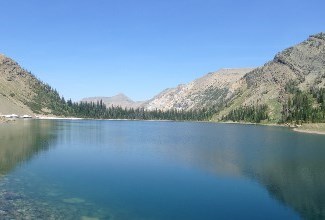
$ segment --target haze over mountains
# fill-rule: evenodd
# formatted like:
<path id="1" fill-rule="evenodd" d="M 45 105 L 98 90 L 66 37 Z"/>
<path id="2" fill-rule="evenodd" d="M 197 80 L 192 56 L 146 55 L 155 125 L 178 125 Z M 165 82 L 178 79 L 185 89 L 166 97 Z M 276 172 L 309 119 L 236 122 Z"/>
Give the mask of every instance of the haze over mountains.
<path id="1" fill-rule="evenodd" d="M 141 101 L 134 101 L 122 93 L 120 93 L 116 95 L 111 97 L 92 97 L 84 98 L 80 101 L 85 102 L 98 102 L 101 100 L 107 107 L 114 106 L 119 106 L 123 108 L 138 108 L 144 103 Z"/>
<path id="2" fill-rule="evenodd" d="M 218 120 L 231 111 L 241 106 L 248 106 L 264 104 L 268 105 L 268 113 L 272 121 L 278 121 L 281 116 L 282 106 L 287 100 L 289 95 L 286 88 L 290 83 L 296 86 L 302 91 L 306 91 L 312 88 L 325 88 L 325 33 L 320 33 L 311 36 L 306 40 L 277 54 L 272 61 L 267 62 L 263 67 L 254 68 L 222 69 L 208 74 L 187 84 L 181 84 L 174 88 L 170 88 L 163 91 L 151 99 L 145 102 L 136 102 L 122 94 L 111 97 L 98 97 L 86 98 L 81 101 L 86 102 L 96 102 L 102 100 L 108 108 L 113 105 L 125 108 L 143 108 L 149 110 L 169 110 L 173 109 L 182 110 L 189 110 L 207 108 L 214 108 L 217 112 L 214 117 L 214 120 Z M 20 114 L 27 113 L 46 114 L 61 115 L 65 108 L 64 103 L 58 93 L 49 86 L 43 83 L 27 71 L 23 69 L 14 61 L 0 54 L 0 114 L 9 114 L 13 113 Z"/>

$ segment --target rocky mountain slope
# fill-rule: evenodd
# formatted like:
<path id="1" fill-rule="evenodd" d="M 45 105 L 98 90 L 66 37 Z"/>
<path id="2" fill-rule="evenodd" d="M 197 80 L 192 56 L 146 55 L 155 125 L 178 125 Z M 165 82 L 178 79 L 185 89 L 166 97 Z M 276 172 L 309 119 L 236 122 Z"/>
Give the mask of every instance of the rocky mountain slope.
<path id="1" fill-rule="evenodd" d="M 176 109 L 181 110 L 187 110 L 201 108 L 205 107 L 207 108 L 220 105 L 232 97 L 234 93 L 238 88 L 241 84 L 240 81 L 243 76 L 247 73 L 253 70 L 252 68 L 238 68 L 236 69 L 221 69 L 217 71 L 206 74 L 206 75 L 187 84 L 183 84 L 179 85 L 175 88 L 166 89 L 152 99 L 147 102 L 143 104 L 143 107 L 149 110 L 159 109 L 164 110 Z"/>
<path id="2" fill-rule="evenodd" d="M 0 114 L 13 114 L 11 113 L 20 114 L 31 114 L 32 112 L 31 110 L 25 103 L 29 101 L 31 96 L 35 95 L 32 88 L 31 88 L 30 84 L 36 81 L 33 76 L 26 71 L 20 68 L 18 64 L 12 60 L 8 58 L 3 55 L 0 55 L 0 101 L 1 105 L 0 106 Z"/>
<path id="3" fill-rule="evenodd" d="M 20 114 L 18 115 L 27 114 L 31 115 L 38 114 L 54 114 L 58 115 L 62 112 L 61 99 L 58 93 L 49 86 L 45 84 L 39 80 L 29 72 L 21 68 L 18 63 L 9 58 L 5 56 L 0 54 L 0 114 Z"/>
<path id="4" fill-rule="evenodd" d="M 185 110 L 201 108 L 214 108 L 218 113 L 214 116 L 213 120 L 219 120 L 233 110 L 245 106 L 252 106 L 267 105 L 269 120 L 276 122 L 280 120 L 283 104 L 287 101 L 290 94 L 288 87 L 293 86 L 303 91 L 308 91 L 312 88 L 325 88 L 325 33 L 320 33 L 311 36 L 306 40 L 277 54 L 272 61 L 268 62 L 263 66 L 255 69 L 222 69 L 216 72 L 208 74 L 187 84 L 177 86 L 176 88 L 167 89 L 156 96 L 143 105 L 147 109 L 159 109 L 163 110 L 174 109 Z"/>
<path id="5" fill-rule="evenodd" d="M 244 76 L 240 82 L 241 83 L 234 95 L 228 102 L 227 107 L 215 117 L 217 119 L 226 114 L 230 111 L 241 106 L 245 106 L 262 104 L 266 104 L 269 108 L 269 115 L 271 120 L 277 121 L 281 118 L 282 104 L 288 99 L 288 91 L 286 90 L 286 86 L 293 85 L 304 91 L 308 90 L 313 87 L 321 88 L 325 87 L 325 33 L 321 33 L 311 36 L 306 40 L 299 44 L 284 50 L 276 55 L 273 60 L 267 63 L 263 66 L 255 69 Z"/>
<path id="6" fill-rule="evenodd" d="M 134 101 L 132 100 L 124 94 L 121 93 L 111 97 L 94 97 L 84 98 L 80 101 L 85 102 L 98 102 L 101 100 L 107 107 L 114 106 L 119 106 L 123 108 L 137 108 L 139 107 L 144 103 L 140 101 Z"/>

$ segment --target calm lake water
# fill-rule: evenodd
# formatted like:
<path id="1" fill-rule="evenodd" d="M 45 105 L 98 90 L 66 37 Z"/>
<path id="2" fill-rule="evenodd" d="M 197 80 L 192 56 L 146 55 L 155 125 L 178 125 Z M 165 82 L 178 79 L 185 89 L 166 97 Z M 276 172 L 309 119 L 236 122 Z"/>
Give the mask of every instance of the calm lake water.
<path id="1" fill-rule="evenodd" d="M 71 121 L 66 120 L 58 121 L 27 120 L 6 124 L 0 124 L 0 219 L 187 219 L 325 219 L 325 136 L 297 133 L 285 128 L 248 125 L 176 122 L 120 121 L 93 121 L 89 120 Z"/>

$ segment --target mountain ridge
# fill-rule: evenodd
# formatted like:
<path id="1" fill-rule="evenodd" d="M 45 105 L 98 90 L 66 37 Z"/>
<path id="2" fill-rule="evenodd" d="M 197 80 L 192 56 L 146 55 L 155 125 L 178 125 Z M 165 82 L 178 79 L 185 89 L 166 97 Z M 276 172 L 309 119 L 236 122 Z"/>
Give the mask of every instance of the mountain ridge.
<path id="1" fill-rule="evenodd" d="M 165 89 L 143 105 L 144 108 L 150 110 L 158 109 L 163 110 L 177 109 L 178 110 L 187 110 L 199 108 L 209 108 L 220 105 L 224 100 L 229 98 L 233 93 L 236 89 L 238 81 L 242 76 L 248 72 L 253 70 L 253 68 L 224 68 L 217 71 L 208 73 L 201 77 L 189 83 L 185 84 L 179 84 L 177 87 Z"/>
<path id="2" fill-rule="evenodd" d="M 34 112 L 30 108 L 26 106 L 25 102 L 28 100 L 27 96 L 31 96 L 35 95 L 31 88 L 29 88 L 30 81 L 34 81 L 34 77 L 26 71 L 21 68 L 20 67 L 17 62 L 7 57 L 3 54 L 0 54 L 0 103 L 1 101 L 0 110 L 0 114 L 10 114 L 14 113 L 19 114 L 31 114 Z"/>
<path id="3" fill-rule="evenodd" d="M 59 94 L 55 89 L 51 88 L 48 84 L 44 83 L 38 79 L 30 72 L 24 69 L 15 61 L 2 54 L 0 56 L 0 103 L 1 101 L 0 110 L 0 114 L 15 114 L 43 115 L 43 114 L 50 115 L 61 115 L 65 112 L 65 107 Z"/>
<path id="4" fill-rule="evenodd" d="M 269 111 L 270 119 L 274 121 L 280 120 L 281 116 L 282 106 L 288 99 L 290 95 L 286 88 L 291 82 L 302 91 L 307 91 L 312 87 L 325 88 L 325 33 L 320 33 L 315 35 L 311 35 L 307 40 L 288 48 L 276 54 L 274 59 L 246 74 L 243 78 L 241 87 L 237 91 L 237 95 L 232 98 L 228 103 L 228 107 L 224 109 L 216 115 L 215 119 L 218 120 L 232 110 L 240 106 L 250 106 L 258 104 L 265 104 L 269 106 Z"/>
<path id="5" fill-rule="evenodd" d="M 242 107 L 249 107 L 266 106 L 269 121 L 276 122 L 281 121 L 283 106 L 292 96 L 287 87 L 292 86 L 296 87 L 302 92 L 325 87 L 325 33 L 321 32 L 310 36 L 305 40 L 276 54 L 272 60 L 267 62 L 262 66 L 252 69 L 247 69 L 241 74 L 237 74 L 233 80 L 227 79 L 222 82 L 222 71 L 228 70 L 236 72 L 237 68 L 227 68 L 209 73 L 193 81 L 186 84 L 181 84 L 174 88 L 166 89 L 147 102 L 144 107 L 149 110 L 155 109 L 166 110 L 174 109 L 183 110 L 188 110 L 198 108 L 213 108 L 216 112 L 213 118 L 214 121 L 220 121 L 232 111 Z M 217 76 L 220 80 L 210 80 L 211 85 L 198 87 L 201 89 L 193 89 L 194 85 L 199 85 L 201 81 L 205 81 L 210 76 Z"/>

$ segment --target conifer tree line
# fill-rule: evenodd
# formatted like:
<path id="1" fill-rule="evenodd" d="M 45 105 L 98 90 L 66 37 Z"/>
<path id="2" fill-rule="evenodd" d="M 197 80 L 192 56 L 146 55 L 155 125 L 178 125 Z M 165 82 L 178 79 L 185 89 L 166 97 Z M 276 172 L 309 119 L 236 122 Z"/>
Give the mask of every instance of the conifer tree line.
<path id="1" fill-rule="evenodd" d="M 158 109 L 149 111 L 142 108 L 130 109 L 114 106 L 107 107 L 102 101 L 94 102 L 72 102 L 71 99 L 65 101 L 64 97 L 60 97 L 59 93 L 49 85 L 40 82 L 35 85 L 35 91 L 36 95 L 32 101 L 26 103 L 35 113 L 42 114 L 48 109 L 51 113 L 51 114 L 69 117 L 92 118 L 97 119 L 124 119 L 147 120 L 169 120 L 192 121 L 209 121 L 216 112 L 213 108 L 205 108 L 187 111 L 174 109 L 166 111 L 158 110 Z"/>
<path id="2" fill-rule="evenodd" d="M 107 119 L 122 119 L 145 120 L 163 120 L 196 121 L 203 121 L 210 120 L 214 112 L 207 110 L 209 109 L 191 110 L 187 111 L 181 110 L 175 110 L 175 109 L 164 111 L 156 109 L 154 110 L 146 110 L 143 108 L 129 108 L 123 108 L 119 106 L 112 106 L 108 107 L 101 101 L 95 102 L 73 102 L 69 100 L 65 103 L 68 108 L 68 115 L 78 117 L 84 118 Z"/>
<path id="3" fill-rule="evenodd" d="M 218 112 L 218 110 L 223 108 L 225 106 L 213 106 L 209 108 L 205 108 L 192 110 L 179 110 L 173 109 L 165 111 L 156 109 L 150 111 L 143 108 L 131 109 L 122 108 L 118 106 L 112 106 L 108 107 L 101 101 L 95 102 L 72 102 L 72 99 L 66 100 L 60 96 L 57 91 L 47 84 L 40 82 L 35 85 L 35 91 L 36 95 L 31 102 L 26 103 L 35 113 L 44 114 L 44 109 L 50 110 L 51 114 L 69 117 L 91 118 L 98 119 L 122 119 L 145 120 L 167 120 L 190 121 L 207 121 L 211 120 L 212 116 Z M 260 121 L 268 118 L 267 113 L 267 106 L 245 106 L 234 110 L 226 116 L 222 118 L 222 120 L 243 121 L 247 121 L 259 123 Z"/>
<path id="4" fill-rule="evenodd" d="M 294 89 L 291 94 L 287 101 L 283 106 L 282 115 L 282 121 L 284 122 L 301 124 L 302 123 L 306 123 L 313 122 L 311 123 L 321 122 L 325 122 L 325 88 L 312 88 L 308 91 L 302 91 L 298 89 Z"/>
<path id="5" fill-rule="evenodd" d="M 222 121 L 242 121 L 255 123 L 259 123 L 263 120 L 267 120 L 268 118 L 268 114 L 267 109 L 268 111 L 268 106 L 264 104 L 263 105 L 249 106 L 245 106 L 237 108 L 231 111 L 230 111 L 228 115 L 222 117 Z"/>
<path id="6" fill-rule="evenodd" d="M 212 116 L 225 106 L 222 105 L 206 108 L 191 110 L 179 110 L 173 109 L 165 111 L 156 109 L 150 111 L 143 108 L 130 109 L 122 108 L 118 106 L 112 106 L 108 107 L 101 101 L 95 102 L 72 102 L 72 99 L 66 100 L 60 96 L 57 91 L 47 84 L 39 82 L 35 87 L 35 91 L 36 95 L 31 102 L 26 103 L 35 113 L 44 114 L 44 109 L 48 109 L 51 110 L 51 114 L 69 117 L 91 118 L 98 119 L 122 119 L 145 120 L 167 120 L 190 121 L 207 121 L 211 120 Z M 248 107 L 246 106 L 232 111 L 230 114 L 222 118 L 222 120 L 242 121 L 259 122 L 268 118 L 267 113 L 267 106 L 258 106 Z"/>
<path id="7" fill-rule="evenodd" d="M 227 105 L 214 106 L 209 108 L 205 108 L 187 111 L 174 109 L 166 111 L 156 109 L 151 111 L 142 108 L 130 109 L 122 108 L 118 106 L 111 106 L 107 107 L 102 101 L 86 103 L 87 102 L 72 102 L 71 99 L 66 101 L 58 92 L 47 84 L 37 81 L 33 86 L 36 95 L 30 100 L 23 102 L 27 105 L 36 113 L 41 114 L 45 114 L 48 112 L 52 114 L 70 117 L 90 118 L 99 119 L 126 119 L 149 120 L 164 120 L 199 121 L 209 121 L 218 111 Z M 283 105 L 282 110 L 282 118 L 280 123 L 292 123 L 325 122 L 325 88 L 311 88 L 307 91 L 301 91 L 297 86 L 298 83 L 291 81 L 286 85 L 285 89 L 289 96 L 287 100 Z M 244 121 L 258 123 L 264 120 L 268 120 L 268 106 L 264 104 L 265 105 L 243 106 L 233 110 L 227 115 L 222 117 L 222 121 Z"/>

